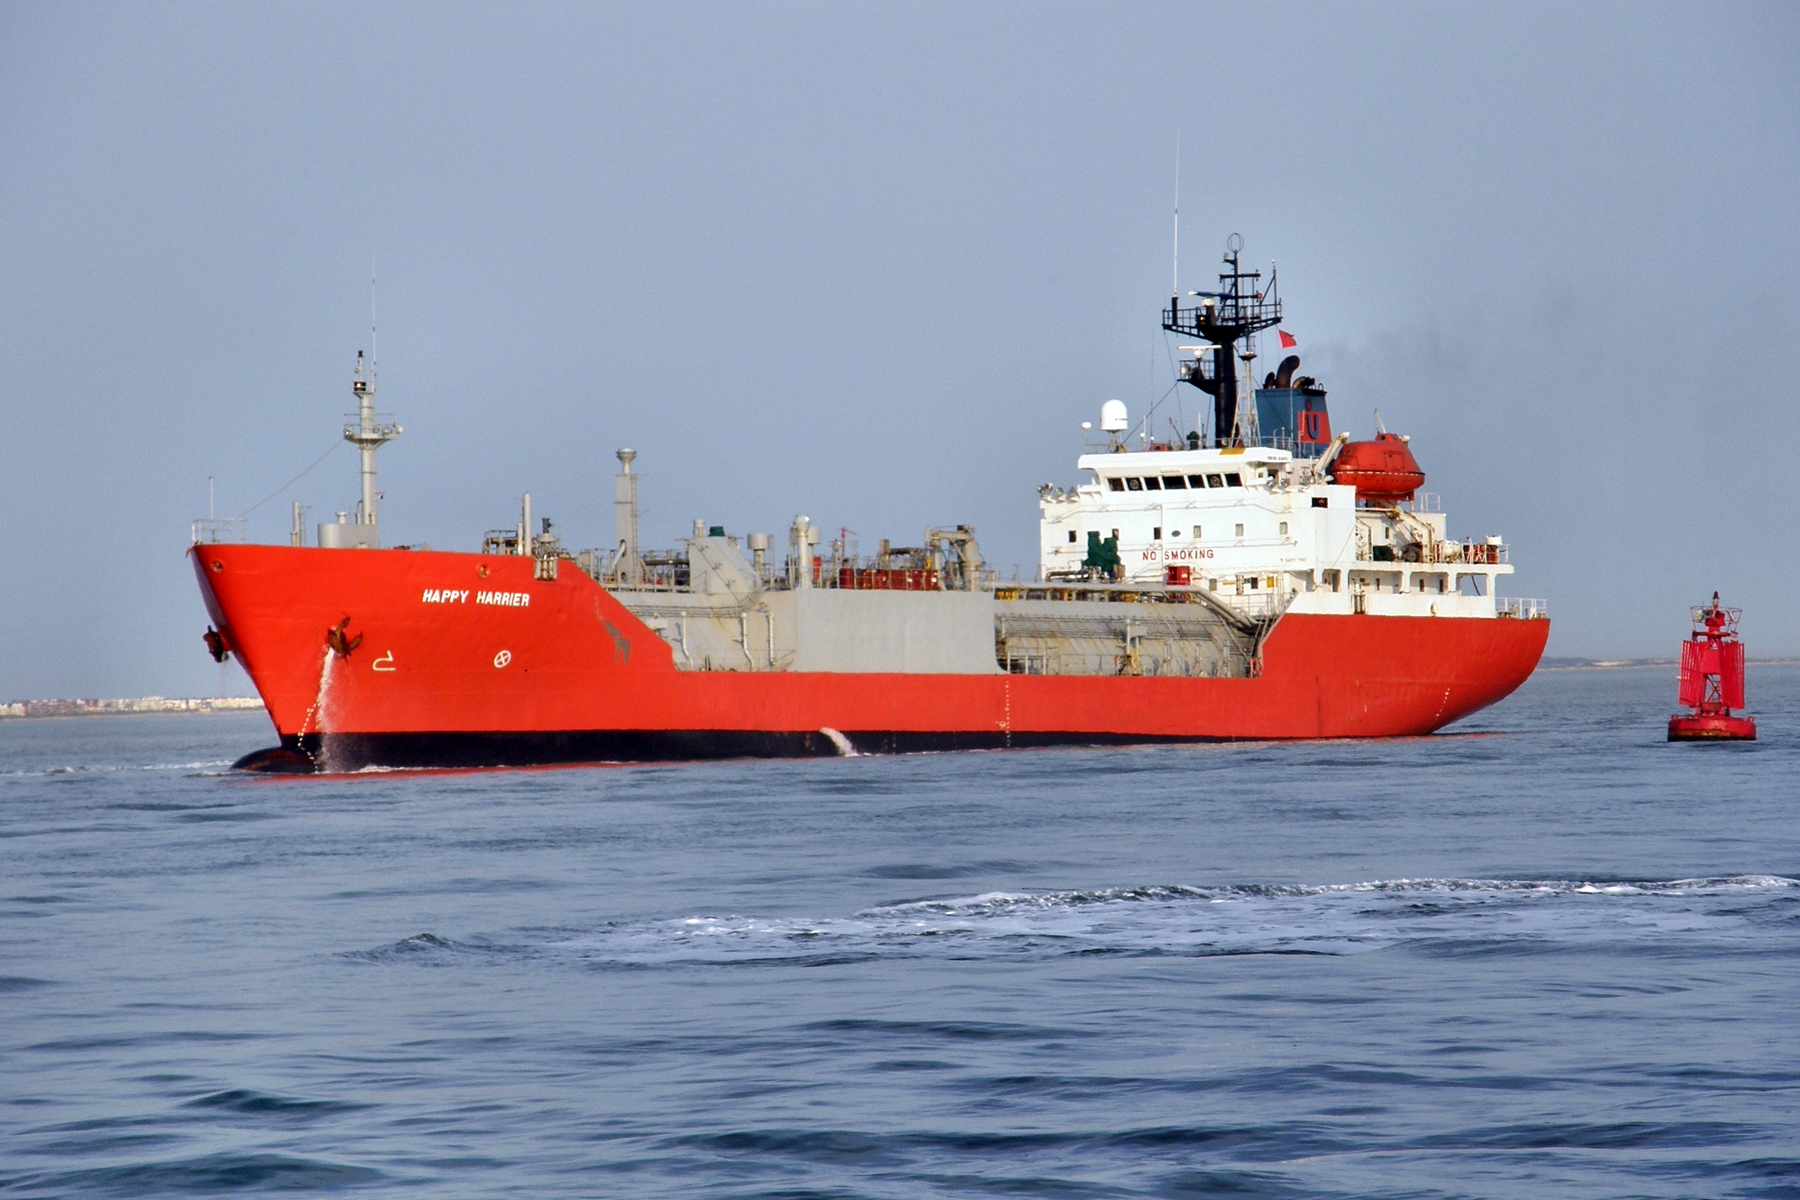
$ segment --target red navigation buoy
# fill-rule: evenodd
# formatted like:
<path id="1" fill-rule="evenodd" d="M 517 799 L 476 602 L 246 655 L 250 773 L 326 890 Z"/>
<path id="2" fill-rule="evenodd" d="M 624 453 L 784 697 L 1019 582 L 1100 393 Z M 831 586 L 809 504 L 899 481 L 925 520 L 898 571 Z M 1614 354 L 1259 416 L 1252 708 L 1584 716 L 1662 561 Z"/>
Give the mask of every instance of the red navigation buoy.
<path id="1" fill-rule="evenodd" d="M 1690 638 L 1682 644 L 1678 702 L 1693 709 L 1692 713 L 1672 715 L 1668 728 L 1668 740 L 1755 740 L 1757 727 L 1748 715 L 1733 715 L 1731 710 L 1744 708 L 1744 648 L 1736 633 L 1742 610 L 1722 608 L 1716 591 L 1710 604 L 1691 608 L 1693 628 Z"/>

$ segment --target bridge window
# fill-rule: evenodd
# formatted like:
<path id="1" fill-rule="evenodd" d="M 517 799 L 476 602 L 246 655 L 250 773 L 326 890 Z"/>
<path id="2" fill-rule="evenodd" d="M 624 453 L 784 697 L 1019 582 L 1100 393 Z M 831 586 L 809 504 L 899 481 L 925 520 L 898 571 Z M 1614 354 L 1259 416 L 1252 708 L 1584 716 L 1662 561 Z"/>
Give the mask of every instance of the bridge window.
<path id="1" fill-rule="evenodd" d="M 1070 530 L 1068 534 L 1068 542 L 1072 544 L 1078 542 L 1078 533 L 1074 530 Z"/>
<path id="2" fill-rule="evenodd" d="M 1143 483 L 1146 490 L 1161 490 L 1161 483 L 1159 477 L 1153 476 L 1149 476 L 1143 478 Z"/>
<path id="3" fill-rule="evenodd" d="M 1223 475 L 1217 474 L 1209 474 L 1206 477 L 1208 487 L 1215 488 L 1220 488 L 1226 486 Z"/>
<path id="4" fill-rule="evenodd" d="M 1206 476 L 1198 474 L 1187 476 L 1187 480 L 1190 487 L 1194 489 L 1200 489 L 1206 487 Z"/>
<path id="5" fill-rule="evenodd" d="M 1153 527 L 1153 540 L 1162 540 L 1162 527 L 1158 526 L 1159 527 Z"/>
<path id="6" fill-rule="evenodd" d="M 1184 477 L 1179 475 L 1163 476 L 1163 488 L 1166 490 L 1186 490 L 1186 482 Z"/>
<path id="7" fill-rule="evenodd" d="M 1312 508 L 1329 508 L 1329 501 L 1328 497 L 1314 497 L 1311 502 Z"/>
<path id="8" fill-rule="evenodd" d="M 1111 491 L 1123 491 L 1125 486 L 1123 480 L 1119 477 L 1107 477 L 1107 482 L 1108 486 Z"/>
<path id="9" fill-rule="evenodd" d="M 1240 474 L 1236 473 L 1226 473 L 1224 477 L 1225 486 L 1230 487 L 1239 487 L 1243 486 Z"/>
<path id="10" fill-rule="evenodd" d="M 1139 491 L 1143 490 L 1143 485 L 1141 480 L 1136 477 L 1126 477 L 1125 482 L 1127 489 L 1131 491 Z"/>

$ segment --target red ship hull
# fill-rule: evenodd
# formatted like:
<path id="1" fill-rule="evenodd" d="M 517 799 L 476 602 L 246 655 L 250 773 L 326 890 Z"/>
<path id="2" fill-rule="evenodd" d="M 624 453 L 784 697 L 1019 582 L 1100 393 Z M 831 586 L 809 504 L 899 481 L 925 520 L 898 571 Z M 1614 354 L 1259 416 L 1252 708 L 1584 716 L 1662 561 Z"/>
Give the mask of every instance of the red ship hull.
<path id="1" fill-rule="evenodd" d="M 1105 676 L 865 674 L 677 669 L 669 647 L 603 588 L 567 564 L 556 580 L 537 580 L 529 557 L 409 551 L 328 550 L 250 545 L 199 545 L 190 551 L 210 616 L 259 689 L 290 758 L 322 770 L 367 766 L 494 766 L 560 762 L 795 755 L 1121 742 L 1377 737 L 1425 734 L 1504 698 L 1532 673 L 1545 647 L 1549 622 L 1541 619 L 1286 615 L 1266 639 L 1256 678 Z M 347 657 L 327 646 L 326 631 L 341 627 Z"/>

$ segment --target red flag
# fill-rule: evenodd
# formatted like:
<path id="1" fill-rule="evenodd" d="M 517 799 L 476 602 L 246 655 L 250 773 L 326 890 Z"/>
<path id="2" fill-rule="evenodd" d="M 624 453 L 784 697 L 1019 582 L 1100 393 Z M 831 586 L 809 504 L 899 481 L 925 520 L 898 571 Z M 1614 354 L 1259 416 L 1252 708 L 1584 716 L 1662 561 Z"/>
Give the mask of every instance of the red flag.
<path id="1" fill-rule="evenodd" d="M 1284 330 L 1278 330 L 1280 346 L 1283 350 L 1297 347 L 1297 339 Z"/>

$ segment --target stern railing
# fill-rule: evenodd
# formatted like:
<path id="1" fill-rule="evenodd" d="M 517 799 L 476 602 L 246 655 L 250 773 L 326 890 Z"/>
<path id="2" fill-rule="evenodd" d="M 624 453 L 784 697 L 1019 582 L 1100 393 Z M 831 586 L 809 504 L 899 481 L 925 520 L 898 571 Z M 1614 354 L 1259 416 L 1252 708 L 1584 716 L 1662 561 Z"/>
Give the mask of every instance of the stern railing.
<path id="1" fill-rule="evenodd" d="M 197 544 L 242 543 L 248 542 L 248 517 L 232 518 L 210 518 L 195 520 L 192 524 L 192 543 Z"/>
<path id="2" fill-rule="evenodd" d="M 1549 619 L 1547 599 L 1503 597 L 1495 596 L 1496 616 L 1501 617 L 1519 619 Z"/>

